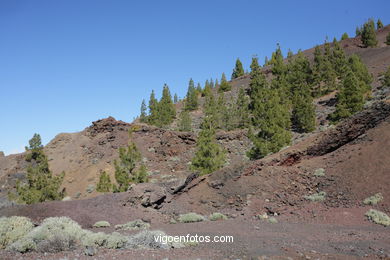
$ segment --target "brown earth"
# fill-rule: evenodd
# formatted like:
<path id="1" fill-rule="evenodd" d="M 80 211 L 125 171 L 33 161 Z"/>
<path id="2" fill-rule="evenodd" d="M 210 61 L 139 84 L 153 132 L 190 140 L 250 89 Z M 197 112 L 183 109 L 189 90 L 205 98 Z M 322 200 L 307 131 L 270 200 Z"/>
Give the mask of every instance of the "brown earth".
<path id="1" fill-rule="evenodd" d="M 244 130 L 218 133 L 217 138 L 228 152 L 229 161 L 224 168 L 208 176 L 189 175 L 188 165 L 195 150 L 196 133 L 177 132 L 171 129 L 161 129 L 136 122 L 130 124 L 110 118 L 97 121 L 81 132 L 70 134 L 59 134 L 44 148 L 50 160 L 50 166 L 54 173 L 66 172 L 64 186 L 72 201 L 49 202 L 32 205 L 18 205 L 10 206 L 5 197 L 17 179 L 24 179 L 25 167 L 24 154 L 0 157 L 0 179 L 3 208 L 0 204 L 0 216 L 27 216 L 38 222 L 49 216 L 68 216 L 90 230 L 96 221 L 107 220 L 113 225 L 120 224 L 139 218 L 151 223 L 153 229 L 160 229 L 171 235 L 200 234 L 214 235 L 219 234 L 234 235 L 234 244 L 202 243 L 198 246 L 181 249 L 163 250 L 99 250 L 96 259 L 192 259 L 262 259 L 266 256 L 276 259 L 354 259 L 360 257 L 390 259 L 390 229 L 369 222 L 363 214 L 372 207 L 390 215 L 390 104 L 387 89 L 380 89 L 379 75 L 390 65 L 390 47 L 383 45 L 384 37 L 390 30 L 389 26 L 378 31 L 379 48 L 361 48 L 359 39 L 353 38 L 341 42 L 346 52 L 359 54 L 375 78 L 374 98 L 363 111 L 333 127 L 328 124 L 326 117 L 333 109 L 335 92 L 315 100 L 317 116 L 319 124 L 315 133 L 303 135 L 294 132 L 293 145 L 263 159 L 251 162 L 247 161 L 245 152 L 251 145 Z M 137 185 L 125 193 L 100 195 L 96 192 L 87 193 L 87 185 L 96 185 L 100 171 L 106 170 L 113 178 L 113 161 L 118 157 L 117 149 L 128 142 L 127 130 L 134 129 L 133 139 L 140 150 L 149 172 L 152 183 Z M 196 212 L 206 216 L 214 212 L 221 212 L 229 216 L 229 220 L 188 224 L 169 224 L 170 219 L 187 212 Z M 75 251 L 44 255 L 35 253 L 17 254 L 0 250 L 0 259 L 57 259 L 62 257 L 85 259 L 83 248 Z M 249 81 L 248 75 L 232 81 L 233 90 L 225 96 L 236 96 L 240 87 L 247 88 Z M 385 199 L 377 205 L 368 207 L 361 202 L 379 191 Z M 303 197 L 324 190 L 327 195 L 324 202 L 309 202 Z M 265 213 L 275 216 L 280 223 L 272 225 L 255 217 Z M 196 111 L 192 113 L 196 125 L 202 116 L 202 111 Z M 325 176 L 317 177 L 312 174 L 319 168 L 325 169 Z M 113 232 L 113 228 L 105 228 L 98 231 Z M 303 52 L 308 56 L 312 55 L 313 49 Z"/>

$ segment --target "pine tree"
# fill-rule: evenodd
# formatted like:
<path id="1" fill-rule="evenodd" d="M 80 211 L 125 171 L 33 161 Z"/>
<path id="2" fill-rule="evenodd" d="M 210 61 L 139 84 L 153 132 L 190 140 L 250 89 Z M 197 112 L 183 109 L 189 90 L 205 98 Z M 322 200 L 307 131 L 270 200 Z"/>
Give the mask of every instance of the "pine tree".
<path id="1" fill-rule="evenodd" d="M 350 116 L 355 113 L 359 111 L 363 108 L 364 101 L 363 92 L 360 86 L 358 78 L 354 74 L 350 69 L 342 83 L 342 88 L 337 96 L 337 100 L 336 111 L 330 116 L 331 120 L 336 122 L 342 119 Z"/>
<path id="2" fill-rule="evenodd" d="M 198 171 L 202 174 L 207 174 L 211 173 L 220 168 L 224 165 L 225 161 L 225 152 L 223 148 L 217 143 L 215 135 L 215 131 L 211 117 L 206 116 L 203 120 L 201 126 L 201 130 L 198 137 L 196 146 L 197 148 L 196 152 L 192 160 L 191 169 L 195 171 Z"/>
<path id="3" fill-rule="evenodd" d="M 210 84 L 208 80 L 206 80 L 204 90 L 203 88 L 202 96 L 206 96 L 210 95 L 212 91 L 212 87 L 211 82 Z"/>
<path id="4" fill-rule="evenodd" d="M 363 26 L 361 34 L 361 38 L 362 42 L 365 47 L 374 47 L 376 46 L 378 42 L 376 38 L 375 25 L 373 20 L 371 19 L 369 19 Z"/>
<path id="5" fill-rule="evenodd" d="M 226 104 L 225 99 L 224 92 L 221 92 L 218 97 L 216 108 L 215 121 L 216 128 L 224 129 L 228 129 L 230 127 L 229 124 L 231 121 L 231 116 L 229 113 L 228 108 Z"/>
<path id="6" fill-rule="evenodd" d="M 201 83 L 197 83 L 196 91 L 197 95 L 200 95 L 202 92 L 202 88 L 200 84 Z"/>
<path id="7" fill-rule="evenodd" d="M 193 82 L 192 77 L 189 82 L 185 105 L 185 110 L 190 111 L 196 110 L 198 107 L 198 97 L 194 84 L 194 80 Z"/>
<path id="8" fill-rule="evenodd" d="M 227 82 L 225 74 L 223 73 L 221 78 L 221 82 L 218 90 L 219 92 L 223 92 L 230 91 L 231 89 L 231 85 Z"/>
<path id="9" fill-rule="evenodd" d="M 110 192 L 110 191 L 112 187 L 111 181 L 109 175 L 104 171 L 100 173 L 99 180 L 99 181 L 96 188 L 96 191 L 101 192 Z"/>
<path id="10" fill-rule="evenodd" d="M 345 32 L 344 32 L 341 37 L 341 41 L 344 40 L 348 39 L 349 37 L 347 33 Z"/>
<path id="11" fill-rule="evenodd" d="M 313 99 L 310 93 L 310 89 L 307 84 L 303 84 L 298 88 L 294 91 L 293 100 L 292 123 L 295 129 L 299 132 L 310 132 L 315 130 L 315 119 L 316 117 L 315 112 L 315 108 L 313 104 Z"/>
<path id="12" fill-rule="evenodd" d="M 156 98 L 155 97 L 154 90 L 152 90 L 149 101 L 149 112 L 148 121 L 149 123 L 154 125 L 157 123 L 158 117 L 158 102 Z"/>
<path id="13" fill-rule="evenodd" d="M 254 134 L 249 134 L 254 146 L 248 153 L 248 156 L 252 159 L 256 159 L 261 158 L 270 153 L 279 151 L 284 146 L 289 144 L 291 139 L 290 126 L 290 115 L 287 108 L 281 102 L 278 90 L 272 89 L 267 82 L 264 74 L 259 69 L 255 69 L 251 71 L 250 94 L 251 101 L 250 105 L 250 109 L 252 113 L 252 126 L 256 129 L 258 129 L 258 133 Z"/>
<path id="14" fill-rule="evenodd" d="M 386 45 L 390 45 L 390 31 L 387 35 L 386 40 Z"/>
<path id="15" fill-rule="evenodd" d="M 283 57 L 281 49 L 279 44 L 277 44 L 277 49 L 272 54 L 271 60 L 269 61 L 269 65 L 272 65 L 272 73 L 275 75 L 280 75 L 284 73 L 286 68 L 283 61 Z"/>
<path id="16" fill-rule="evenodd" d="M 62 183 L 65 173 L 63 172 L 57 176 L 53 175 L 49 168 L 48 159 L 43 150 L 43 147 L 41 143 L 41 138 L 39 134 L 34 134 L 33 138 L 29 142 L 29 147 L 25 147 L 27 153 L 25 159 L 29 165 L 28 164 L 27 171 L 26 182 L 17 181 L 16 185 L 17 197 L 17 201 L 23 203 L 30 204 L 47 201 L 60 200 L 65 196 L 64 192 L 60 192 L 58 191 Z"/>
<path id="17" fill-rule="evenodd" d="M 132 139 L 132 133 L 133 132 L 129 131 L 129 138 L 128 147 L 119 147 L 119 160 L 114 160 L 115 172 L 115 178 L 118 185 L 114 187 L 114 192 L 122 192 L 127 191 L 129 186 L 130 182 L 137 182 L 137 178 L 136 165 L 141 159 L 141 155 Z"/>
<path id="18" fill-rule="evenodd" d="M 171 97 L 170 91 L 168 85 L 165 84 L 163 88 L 162 96 L 158 105 L 159 118 L 156 125 L 160 127 L 166 126 L 172 123 L 176 115 L 176 110 Z"/>
<path id="19" fill-rule="evenodd" d="M 174 97 L 174 104 L 177 104 L 179 100 L 178 97 L 178 96 L 175 92 Z"/>
<path id="20" fill-rule="evenodd" d="M 191 131 L 192 127 L 191 128 L 192 121 L 189 112 L 185 110 L 184 110 L 180 113 L 179 130 L 179 131 L 183 131 L 187 132 Z"/>
<path id="21" fill-rule="evenodd" d="M 287 58 L 290 59 L 292 58 L 294 54 L 293 53 L 291 50 L 292 49 L 289 49 L 287 54 Z"/>
<path id="22" fill-rule="evenodd" d="M 336 73 L 336 74 L 338 77 L 342 77 L 345 73 L 348 65 L 347 60 L 345 53 L 343 49 L 340 45 L 339 42 L 335 41 L 333 46 L 332 53 L 330 59 L 331 63 L 333 64 L 333 68 Z"/>
<path id="23" fill-rule="evenodd" d="M 230 78 L 235 79 L 244 75 L 244 71 L 243 66 L 239 58 L 237 58 L 234 70 L 233 69 L 232 77 Z"/>
<path id="24" fill-rule="evenodd" d="M 359 86 L 360 85 L 363 92 L 364 93 L 368 93 L 371 89 L 371 84 L 373 80 L 373 79 L 366 66 L 361 60 L 359 56 L 355 54 L 352 54 L 349 58 L 348 60 L 350 69 L 351 69 L 354 74 L 359 82 Z"/>
<path id="25" fill-rule="evenodd" d="M 142 163 L 138 170 L 137 172 L 136 170 L 134 177 L 133 175 L 132 181 L 135 183 L 144 183 L 148 182 L 148 175 L 146 165 Z"/>
<path id="26" fill-rule="evenodd" d="M 355 37 L 361 36 L 362 32 L 362 28 L 358 27 L 356 27 L 355 33 Z"/>
<path id="27" fill-rule="evenodd" d="M 141 122 L 145 122 L 147 121 L 147 117 L 146 110 L 147 110 L 145 100 L 143 99 L 141 104 L 140 115 L 140 120 Z"/>
<path id="28" fill-rule="evenodd" d="M 249 101 L 244 89 L 242 88 L 241 88 L 238 95 L 234 109 L 231 114 L 235 115 L 235 119 L 234 128 L 245 128 L 249 126 L 250 120 L 249 105 Z"/>
<path id="29" fill-rule="evenodd" d="M 379 18 L 377 21 L 377 30 L 383 28 L 384 26 L 381 20 Z"/>

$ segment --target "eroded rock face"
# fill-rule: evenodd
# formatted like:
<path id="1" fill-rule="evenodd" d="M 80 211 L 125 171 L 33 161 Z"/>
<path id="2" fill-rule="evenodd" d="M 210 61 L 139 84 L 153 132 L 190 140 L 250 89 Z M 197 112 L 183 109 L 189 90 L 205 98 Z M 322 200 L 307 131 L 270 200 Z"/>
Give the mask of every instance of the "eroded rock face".
<path id="1" fill-rule="evenodd" d="M 93 137 L 100 133 L 107 133 L 112 132 L 117 129 L 117 130 L 121 130 L 123 131 L 127 130 L 130 125 L 130 124 L 116 119 L 110 116 L 110 117 L 92 122 L 91 126 L 87 128 L 87 132 Z"/>
<path id="2" fill-rule="evenodd" d="M 143 183 L 132 186 L 134 187 L 129 191 L 130 196 L 128 202 L 132 203 L 133 204 L 140 203 L 143 207 L 147 207 L 160 208 L 165 200 L 167 196 L 167 194 L 164 188 L 156 184 L 150 183 Z"/>

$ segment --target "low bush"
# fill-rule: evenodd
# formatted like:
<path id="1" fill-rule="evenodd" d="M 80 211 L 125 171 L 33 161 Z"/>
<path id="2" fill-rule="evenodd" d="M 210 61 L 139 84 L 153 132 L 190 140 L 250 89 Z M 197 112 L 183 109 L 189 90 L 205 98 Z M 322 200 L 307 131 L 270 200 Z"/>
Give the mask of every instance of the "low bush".
<path id="1" fill-rule="evenodd" d="M 33 225 L 30 219 L 25 217 L 13 216 L 11 217 L 1 217 L 0 220 L 0 249 L 4 249 L 5 248 L 9 245 L 16 241 L 20 238 L 24 236 L 28 233 L 33 229 Z"/>
<path id="2" fill-rule="evenodd" d="M 369 220 L 373 221 L 374 223 L 379 224 L 385 226 L 390 226 L 390 217 L 386 214 L 385 213 L 374 209 L 371 209 L 365 213 L 365 216 L 367 216 Z"/>
<path id="3" fill-rule="evenodd" d="M 191 212 L 192 213 L 181 214 L 178 219 L 179 222 L 181 223 L 185 223 L 200 222 L 205 220 L 205 218 L 201 215 Z"/>
<path id="4" fill-rule="evenodd" d="M 325 176 L 325 170 L 323 168 L 319 168 L 315 170 L 313 174 L 313 175 L 317 177 L 321 177 Z"/>
<path id="5" fill-rule="evenodd" d="M 383 197 L 381 193 L 378 193 L 374 195 L 367 198 L 363 201 L 364 204 L 369 205 L 375 205 L 379 203 L 379 202 L 383 200 Z"/>
<path id="6" fill-rule="evenodd" d="M 96 222 L 93 226 L 93 227 L 98 228 L 106 227 L 110 227 L 110 223 L 106 221 L 100 221 Z"/>
<path id="7" fill-rule="evenodd" d="M 150 226 L 150 224 L 143 221 L 139 219 L 132 221 L 125 224 L 116 225 L 115 228 L 116 229 L 127 230 L 131 230 L 148 229 Z"/>
<path id="8" fill-rule="evenodd" d="M 309 200 L 315 202 L 324 201 L 326 196 L 326 192 L 322 191 L 322 192 L 317 193 L 303 197 L 307 200 Z"/>
<path id="9" fill-rule="evenodd" d="M 213 221 L 222 220 L 227 220 L 228 218 L 227 216 L 221 213 L 217 212 L 214 213 L 209 216 L 209 220 Z"/>

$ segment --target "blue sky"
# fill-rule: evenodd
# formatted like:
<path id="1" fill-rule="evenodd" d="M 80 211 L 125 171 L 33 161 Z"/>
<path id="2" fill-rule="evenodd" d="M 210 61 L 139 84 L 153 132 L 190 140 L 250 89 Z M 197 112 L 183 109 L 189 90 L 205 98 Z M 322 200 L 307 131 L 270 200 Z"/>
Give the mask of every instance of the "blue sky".
<path id="1" fill-rule="evenodd" d="M 230 77 L 236 58 L 240 58 L 247 70 L 251 57 L 256 54 L 262 62 L 275 48 L 279 42 L 285 54 L 288 47 L 295 52 L 299 49 L 306 49 L 323 42 L 326 36 L 339 38 L 344 31 L 353 36 L 357 25 L 361 25 L 368 17 L 379 18 L 387 25 L 390 21 L 390 1 L 322 1 L 231 1 L 227 0 L 189 1 L 118 1 L 84 0 L 42 1 L 0 0 L 0 150 L 8 154 L 22 151 L 34 133 L 40 133 L 45 144 L 59 133 L 81 131 L 93 121 L 109 116 L 129 122 L 139 114 L 140 103 L 144 97 L 147 101 L 153 88 L 159 97 L 164 83 L 169 85 L 171 92 L 183 97 L 190 77 L 202 83 L 209 78 L 220 78 L 223 71 Z"/>

